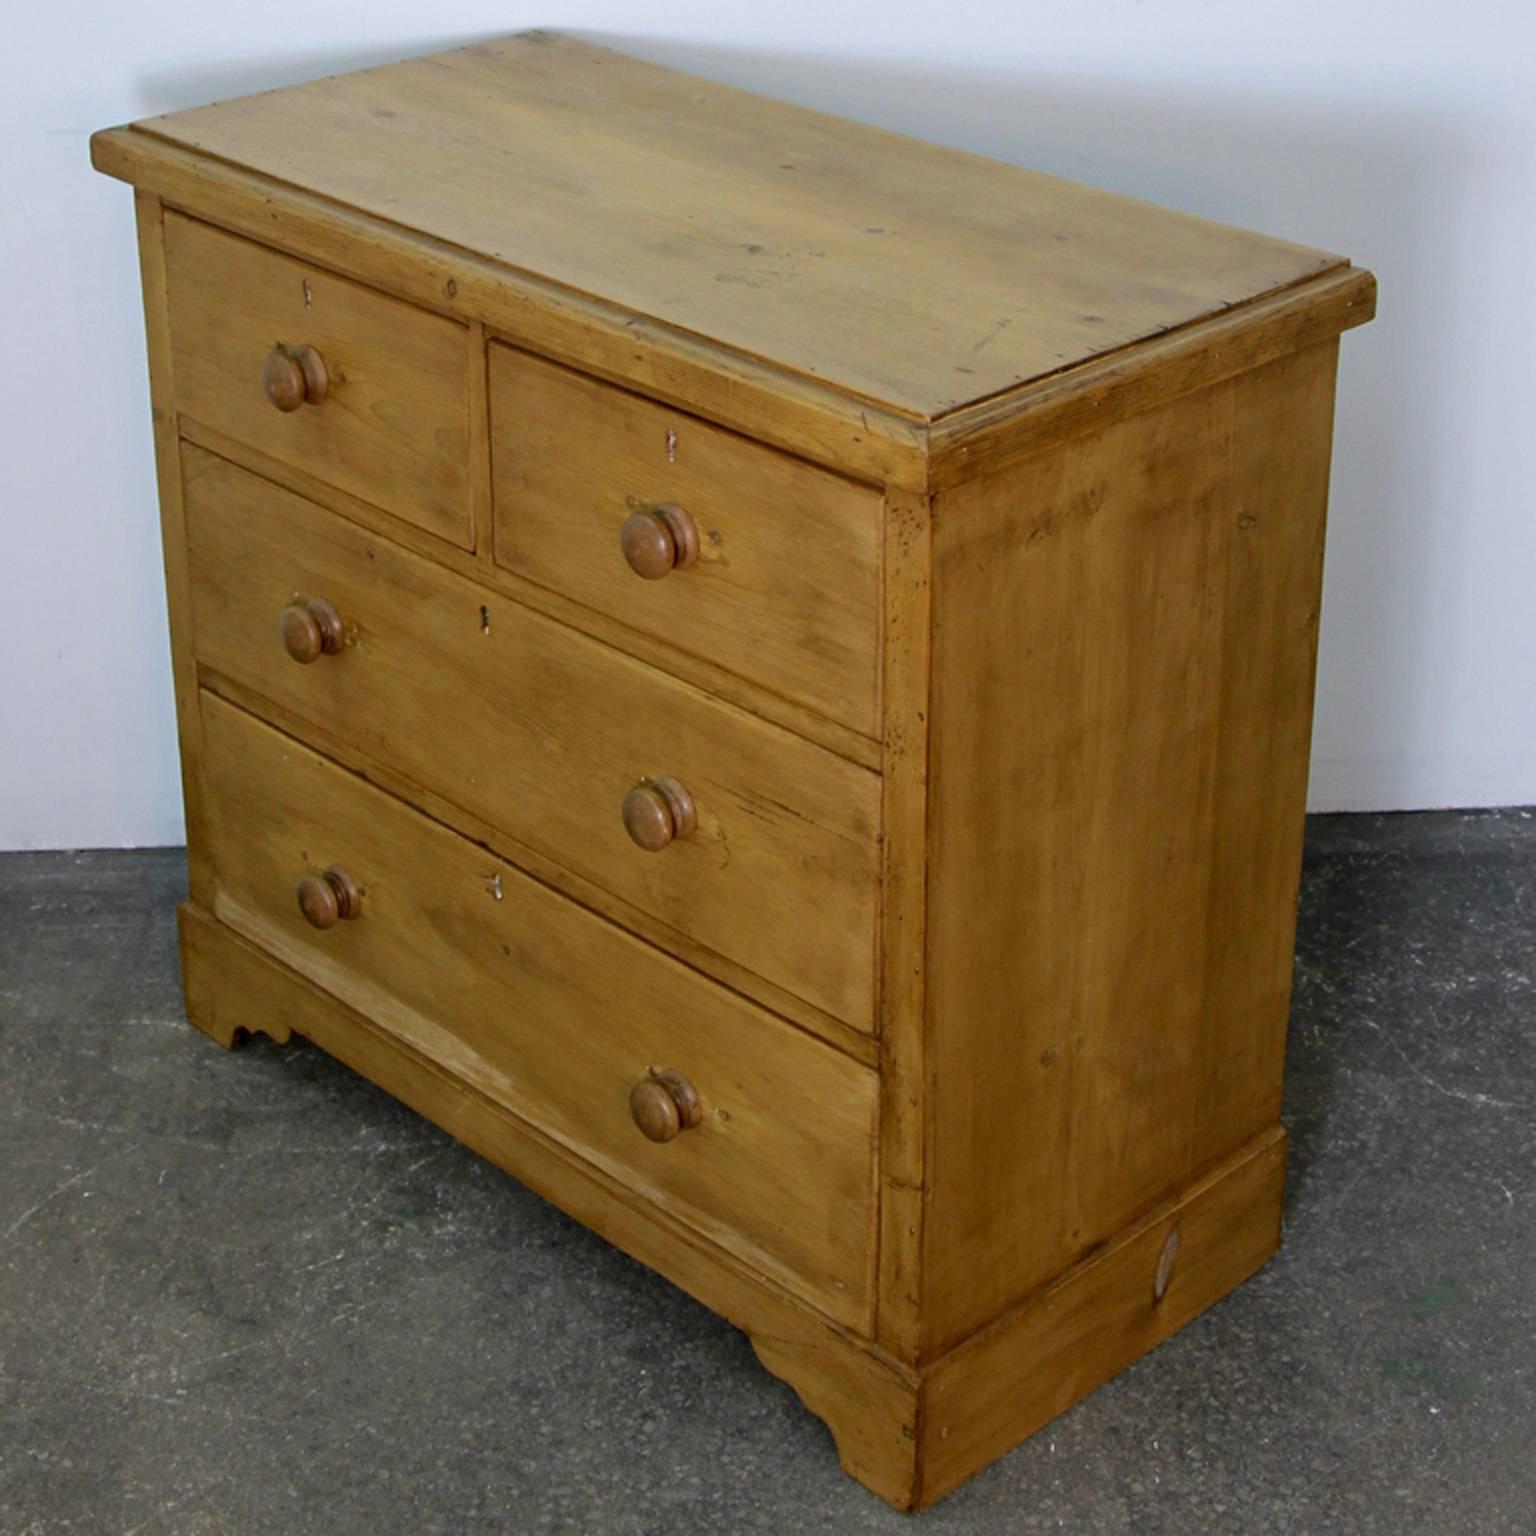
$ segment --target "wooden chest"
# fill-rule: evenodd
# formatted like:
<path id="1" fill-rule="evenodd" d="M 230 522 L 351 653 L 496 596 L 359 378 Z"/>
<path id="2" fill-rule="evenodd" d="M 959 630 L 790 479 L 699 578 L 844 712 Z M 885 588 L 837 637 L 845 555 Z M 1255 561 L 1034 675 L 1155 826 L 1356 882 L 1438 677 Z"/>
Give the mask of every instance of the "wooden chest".
<path id="1" fill-rule="evenodd" d="M 1278 1117 L 1304 802 L 1337 337 L 1373 314 L 1373 279 L 1339 258 L 802 110 L 539 33 L 112 129 L 92 141 L 96 166 L 136 185 L 192 882 L 181 920 L 188 1016 L 226 1046 L 247 1030 L 306 1035 L 748 1331 L 761 1359 L 829 1423 L 846 1470 L 900 1508 L 928 1504 L 1193 1317 L 1263 1263 L 1278 1243 L 1285 1141 Z"/>

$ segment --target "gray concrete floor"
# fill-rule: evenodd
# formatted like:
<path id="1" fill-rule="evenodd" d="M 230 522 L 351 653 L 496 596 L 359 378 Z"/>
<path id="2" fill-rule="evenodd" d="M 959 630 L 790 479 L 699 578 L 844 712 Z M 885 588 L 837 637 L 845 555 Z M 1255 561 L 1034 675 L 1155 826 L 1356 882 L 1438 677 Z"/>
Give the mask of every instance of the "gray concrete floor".
<path id="1" fill-rule="evenodd" d="M 503 1532 L 889 1532 L 916 1529 L 841 1476 L 826 1431 L 754 1359 L 744 1337 L 311 1047 L 254 1043 L 228 1056 L 182 1022 L 171 910 L 185 879 L 180 853 L 6 855 L 0 865 L 0 1525 L 4 1536 L 94 1532 L 322 1536 Z M 1532 1534 L 1536 1513 L 1536 819 L 1516 812 L 1316 819 L 1310 826 L 1286 1110 L 1294 1141 L 1286 1245 L 1259 1277 L 920 1520 L 932 1532 Z"/>

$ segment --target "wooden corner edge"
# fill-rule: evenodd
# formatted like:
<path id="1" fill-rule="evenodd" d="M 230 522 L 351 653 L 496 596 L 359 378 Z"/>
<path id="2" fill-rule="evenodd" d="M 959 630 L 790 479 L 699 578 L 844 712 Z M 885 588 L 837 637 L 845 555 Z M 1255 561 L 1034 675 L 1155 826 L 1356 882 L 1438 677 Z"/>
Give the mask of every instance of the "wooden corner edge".
<path id="1" fill-rule="evenodd" d="M 89 140 L 90 163 L 96 171 L 119 180 L 132 183 L 135 153 L 127 140 L 132 130 L 127 124 L 101 129 L 91 134 Z"/>
<path id="2" fill-rule="evenodd" d="M 1276 1124 L 1177 1197 L 1150 1212 L 1054 1282 L 936 1361 L 924 1374 L 916 1509 L 931 1505 L 1185 1326 L 1263 1266 L 1279 1247 L 1287 1142 L 1283 1128 Z"/>
<path id="3" fill-rule="evenodd" d="M 822 1421 L 831 1434 L 842 1471 L 902 1513 L 918 1508 L 923 1383 L 920 1377 L 857 1342 L 821 1331 L 792 1337 L 749 1330 L 752 1347 L 764 1369 L 790 1386 L 807 1410 Z"/>
<path id="4" fill-rule="evenodd" d="M 1283 289 L 940 417 L 929 432 L 929 486 L 937 492 L 999 470 L 1035 452 L 1089 432 L 1326 341 L 1373 319 L 1377 309 L 1377 282 L 1370 270 L 1342 263 Z"/>

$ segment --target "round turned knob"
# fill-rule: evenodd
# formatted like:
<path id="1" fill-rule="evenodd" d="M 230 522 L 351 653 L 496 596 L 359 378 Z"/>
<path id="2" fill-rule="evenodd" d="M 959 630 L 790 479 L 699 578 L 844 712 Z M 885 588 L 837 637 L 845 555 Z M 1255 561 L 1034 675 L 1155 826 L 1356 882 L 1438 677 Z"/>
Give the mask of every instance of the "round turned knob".
<path id="1" fill-rule="evenodd" d="M 675 1070 L 669 1069 L 652 1073 L 633 1087 L 629 1099 L 630 1111 L 636 1125 L 647 1138 L 659 1144 L 673 1139 L 682 1131 L 697 1125 L 702 1117 L 702 1106 L 695 1090 L 687 1078 Z"/>
<path id="2" fill-rule="evenodd" d="M 301 880 L 297 889 L 298 904 L 302 915 L 309 924 L 319 930 L 329 929 L 339 921 L 357 918 L 361 907 L 362 893 L 350 876 L 340 868 L 330 867 L 321 876 L 307 875 Z"/>
<path id="3" fill-rule="evenodd" d="M 679 781 L 670 777 L 642 780 L 626 794 L 622 806 L 622 815 L 625 828 L 632 840 L 645 851 L 660 851 L 676 838 L 689 836 L 696 828 L 696 812 L 691 795 Z"/>
<path id="4" fill-rule="evenodd" d="M 280 623 L 280 633 L 285 650 L 294 661 L 305 665 L 312 664 L 325 654 L 337 654 L 344 648 L 345 636 L 342 621 L 336 609 L 324 599 L 313 599 L 306 602 L 292 604 L 283 611 Z"/>
<path id="5" fill-rule="evenodd" d="M 306 404 L 319 404 L 326 398 L 329 380 L 325 365 L 319 353 L 310 346 L 289 347 L 279 343 L 268 354 L 263 364 L 261 378 L 263 392 L 269 402 L 280 411 L 291 412 Z"/>
<path id="6" fill-rule="evenodd" d="M 648 580 L 657 580 L 674 570 L 692 565 L 698 559 L 699 545 L 697 530 L 693 520 L 683 508 L 670 503 L 636 508 L 621 526 L 620 541 L 625 560 L 636 574 Z"/>

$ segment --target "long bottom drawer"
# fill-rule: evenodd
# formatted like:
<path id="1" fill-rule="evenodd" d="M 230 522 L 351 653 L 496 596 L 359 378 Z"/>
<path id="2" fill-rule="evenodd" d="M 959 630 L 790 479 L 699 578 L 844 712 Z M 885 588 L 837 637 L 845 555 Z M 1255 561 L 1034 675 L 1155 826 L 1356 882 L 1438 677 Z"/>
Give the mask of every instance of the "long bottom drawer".
<path id="1" fill-rule="evenodd" d="M 870 1312 L 876 1079 L 868 1069 L 618 929 L 222 699 L 201 695 L 208 822 L 219 918 L 636 1191 L 773 1275 L 843 1323 L 866 1328 Z"/>

